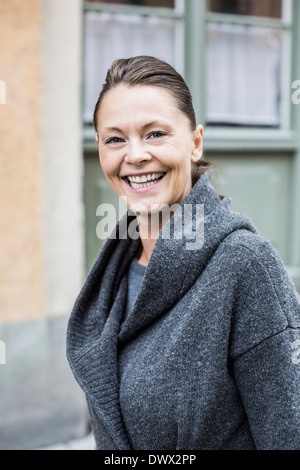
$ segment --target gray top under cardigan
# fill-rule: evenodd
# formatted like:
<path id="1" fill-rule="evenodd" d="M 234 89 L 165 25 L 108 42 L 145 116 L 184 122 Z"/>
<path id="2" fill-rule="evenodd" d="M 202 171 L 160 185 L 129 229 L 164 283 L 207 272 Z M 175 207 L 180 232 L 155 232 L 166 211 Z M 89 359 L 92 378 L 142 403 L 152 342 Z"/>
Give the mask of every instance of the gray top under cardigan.
<path id="1" fill-rule="evenodd" d="M 132 309 L 138 293 L 146 270 L 146 266 L 141 265 L 139 262 L 134 259 L 131 263 L 129 267 L 128 272 L 127 297 L 126 306 L 124 310 L 124 316 L 122 320 L 123 322 L 127 318 Z"/>
<path id="2" fill-rule="evenodd" d="M 207 172 L 196 184 L 182 206 L 204 204 L 204 246 L 197 250 L 186 250 L 187 239 L 173 235 L 174 215 L 168 223 L 172 238 L 165 239 L 162 233 L 157 241 L 131 313 L 122 323 L 123 310 L 126 303 L 128 267 L 139 249 L 140 241 L 132 229 L 136 220 L 133 215 L 125 215 L 99 255 L 78 297 L 69 321 L 67 336 L 67 355 L 73 374 L 86 395 L 98 449 L 112 450 L 123 449 L 165 450 L 230 449 L 300 449 L 300 363 L 296 348 L 300 339 L 300 310 L 299 297 L 281 261 L 270 244 L 259 236 L 248 218 L 230 211 L 228 198 L 221 201 L 209 182 Z M 131 234 L 126 237 L 128 226 Z"/>

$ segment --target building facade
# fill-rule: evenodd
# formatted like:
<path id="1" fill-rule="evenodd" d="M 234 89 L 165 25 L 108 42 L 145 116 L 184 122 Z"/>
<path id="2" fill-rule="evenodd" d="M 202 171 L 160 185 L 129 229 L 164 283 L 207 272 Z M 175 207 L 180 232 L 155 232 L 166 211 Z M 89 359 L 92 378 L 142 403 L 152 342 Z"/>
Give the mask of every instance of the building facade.
<path id="1" fill-rule="evenodd" d="M 97 207 L 103 203 L 113 203 L 120 217 L 124 210 L 109 187 L 100 168 L 92 123 L 93 108 L 109 66 L 115 58 L 141 54 L 154 55 L 170 62 L 183 74 L 192 92 L 198 122 L 204 125 L 205 158 L 217 164 L 213 182 L 219 192 L 232 198 L 232 208 L 250 216 L 260 232 L 278 251 L 300 292 L 300 133 L 300 6 L 298 0 L 145 0 L 138 1 L 28 0 L 1 0 L 0 5 L 0 234 L 2 253 L 0 260 L 0 415 L 0 449 L 30 448 L 81 436 L 89 430 L 85 400 L 69 370 L 65 355 L 65 332 L 69 314 L 86 274 L 104 242 L 97 234 Z"/>
<path id="2" fill-rule="evenodd" d="M 82 196 L 83 169 L 81 129 L 81 83 L 82 5 L 80 1 L 2 0 L 0 4 L 0 79 L 5 85 L 5 103 L 0 105 L 0 182 L 1 200 L 0 236 L 2 251 L 0 262 L 0 339 L 5 346 L 5 354 L 0 365 L 0 449 L 27 449 L 83 435 L 88 427 L 85 401 L 69 369 L 65 356 L 65 334 L 67 319 L 84 277 L 84 210 Z"/>

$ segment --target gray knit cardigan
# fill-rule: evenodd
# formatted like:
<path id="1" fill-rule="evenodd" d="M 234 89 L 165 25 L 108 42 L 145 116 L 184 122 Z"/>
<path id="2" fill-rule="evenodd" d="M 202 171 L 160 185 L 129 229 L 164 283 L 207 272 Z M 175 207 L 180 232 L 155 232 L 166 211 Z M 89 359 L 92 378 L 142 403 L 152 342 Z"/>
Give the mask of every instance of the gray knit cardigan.
<path id="1" fill-rule="evenodd" d="M 182 237 L 176 236 L 174 215 L 166 225 L 171 235 L 169 239 L 161 233 L 157 241 L 132 311 L 123 323 L 122 317 L 126 301 L 128 267 L 140 245 L 140 238 L 127 235 L 127 228 L 134 224 L 135 217 L 127 213 L 101 251 L 78 297 L 69 321 L 67 336 L 67 355 L 73 374 L 86 395 L 97 449 L 114 450 L 287 449 L 300 449 L 300 307 L 298 294 L 280 259 L 270 244 L 259 236 L 252 224 L 245 216 L 230 211 L 228 199 L 221 200 L 210 184 L 208 172 L 196 184 L 181 206 L 194 207 L 194 216 Z M 195 250 L 186 248 L 192 232 L 198 227 L 195 221 L 196 207 L 204 206 L 204 234 L 202 246 Z"/>

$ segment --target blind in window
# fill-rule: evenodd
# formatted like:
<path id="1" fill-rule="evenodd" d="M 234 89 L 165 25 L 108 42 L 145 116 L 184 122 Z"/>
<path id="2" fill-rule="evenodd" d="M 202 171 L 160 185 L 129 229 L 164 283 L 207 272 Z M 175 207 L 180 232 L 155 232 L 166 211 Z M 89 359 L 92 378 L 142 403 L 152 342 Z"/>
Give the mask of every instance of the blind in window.
<path id="1" fill-rule="evenodd" d="M 207 28 L 206 84 L 206 122 L 212 124 L 229 124 L 261 126 L 280 126 L 280 114 L 281 98 L 280 94 L 281 82 L 280 78 L 282 33 L 280 30 L 275 30 L 253 26 L 236 25 L 223 23 L 208 23 Z"/>
<path id="2" fill-rule="evenodd" d="M 94 107 L 104 82 L 107 71 L 114 59 L 121 58 L 125 58 L 138 55 L 151 55 L 164 60 L 174 65 L 175 57 L 174 53 L 176 20 L 167 18 L 151 17 L 145 17 L 137 15 L 129 15 L 106 13 L 88 12 L 85 17 L 85 28 L 84 91 L 84 123 L 92 123 Z"/>

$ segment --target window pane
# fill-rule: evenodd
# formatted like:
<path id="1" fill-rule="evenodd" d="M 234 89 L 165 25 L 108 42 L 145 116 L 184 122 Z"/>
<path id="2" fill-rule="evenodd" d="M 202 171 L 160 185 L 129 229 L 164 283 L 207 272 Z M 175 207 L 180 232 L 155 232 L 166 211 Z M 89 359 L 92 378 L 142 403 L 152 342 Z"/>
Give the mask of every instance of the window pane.
<path id="1" fill-rule="evenodd" d="M 263 17 L 275 18 L 280 19 L 282 16 L 282 0 L 210 0 L 209 4 L 211 12 L 237 14 L 247 15 Z"/>
<path id="2" fill-rule="evenodd" d="M 207 56 L 206 81 L 207 85 L 206 92 L 206 122 L 213 124 L 226 124 L 264 126 L 280 126 L 281 53 L 283 33 L 279 30 L 273 30 L 269 28 L 251 27 L 240 25 L 209 23 L 207 33 Z"/>
<path id="3" fill-rule="evenodd" d="M 149 17 L 144 17 L 137 15 L 128 15 L 92 12 L 88 12 L 85 16 L 84 93 L 84 119 L 85 123 L 92 123 L 93 111 L 108 69 L 116 58 L 124 58 L 139 55 L 152 55 L 168 62 L 175 66 L 174 48 L 177 20 L 167 18 Z"/>
<path id="4" fill-rule="evenodd" d="M 97 3 L 119 4 L 137 5 L 139 6 L 160 7 L 174 8 L 175 6 L 175 0 L 89 0 L 90 2 Z"/>

